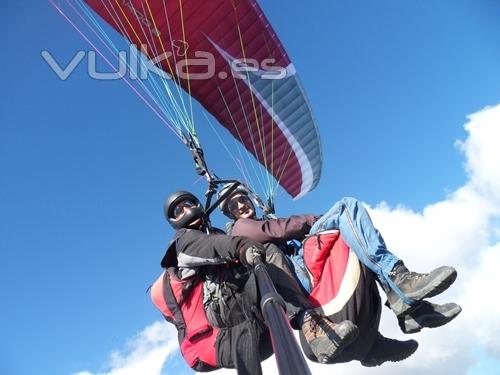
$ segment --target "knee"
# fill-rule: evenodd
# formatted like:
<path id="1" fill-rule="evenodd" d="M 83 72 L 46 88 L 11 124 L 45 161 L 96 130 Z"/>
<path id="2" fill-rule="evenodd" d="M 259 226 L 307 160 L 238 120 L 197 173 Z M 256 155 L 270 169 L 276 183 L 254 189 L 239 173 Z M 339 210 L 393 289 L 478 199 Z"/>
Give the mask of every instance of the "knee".
<path id="1" fill-rule="evenodd" d="M 285 259 L 285 255 L 276 245 L 272 244 L 267 244 L 265 245 L 266 253 L 266 260 L 268 263 L 272 263 L 279 262 Z"/>
<path id="2" fill-rule="evenodd" d="M 355 207 L 359 205 L 360 203 L 361 202 L 357 199 L 353 197 L 343 197 L 339 202 L 343 205 L 349 207 Z"/>

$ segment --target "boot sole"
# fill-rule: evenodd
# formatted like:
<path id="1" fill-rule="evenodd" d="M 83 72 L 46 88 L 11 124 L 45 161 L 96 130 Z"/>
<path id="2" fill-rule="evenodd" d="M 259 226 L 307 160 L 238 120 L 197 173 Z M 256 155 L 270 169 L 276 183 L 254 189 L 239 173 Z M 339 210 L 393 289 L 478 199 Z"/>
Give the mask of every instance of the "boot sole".
<path id="1" fill-rule="evenodd" d="M 444 277 L 438 278 L 432 283 L 428 284 L 426 288 L 420 289 L 419 291 L 411 293 L 405 293 L 407 297 L 411 298 L 415 300 L 420 300 L 433 297 L 443 292 L 447 289 L 453 284 L 457 277 L 457 272 L 454 268 L 446 275 Z"/>
<path id="2" fill-rule="evenodd" d="M 414 340 L 410 340 L 413 341 L 413 346 L 409 347 L 406 351 L 395 354 L 391 356 L 388 356 L 384 358 L 373 358 L 366 361 L 361 361 L 361 364 L 365 367 L 374 367 L 379 366 L 386 362 L 399 362 L 404 360 L 408 358 L 415 353 L 418 348 L 418 342 Z"/>
<path id="3" fill-rule="evenodd" d="M 404 333 L 409 334 L 420 332 L 424 328 L 434 328 L 439 327 L 446 324 L 455 318 L 462 311 L 461 307 L 458 305 L 453 309 L 447 312 L 448 315 L 442 315 L 442 319 L 434 319 L 424 318 L 422 322 L 418 322 L 414 319 L 411 318 L 407 320 L 404 320 L 404 328 L 400 327 Z M 432 316 L 433 314 L 428 315 Z"/>

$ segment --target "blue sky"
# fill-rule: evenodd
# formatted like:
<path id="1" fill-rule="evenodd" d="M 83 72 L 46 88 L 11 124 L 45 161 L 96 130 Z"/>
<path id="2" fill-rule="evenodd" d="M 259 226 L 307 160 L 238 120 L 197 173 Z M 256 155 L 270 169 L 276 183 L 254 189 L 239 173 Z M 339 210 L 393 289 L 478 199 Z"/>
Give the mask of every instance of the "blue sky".
<path id="1" fill-rule="evenodd" d="M 160 272 L 159 262 L 172 232 L 162 217 L 162 201 L 172 191 L 184 187 L 201 195 L 206 187 L 196 177 L 189 153 L 121 81 L 98 81 L 88 78 L 83 62 L 66 81 L 59 80 L 39 54 L 45 49 L 64 64 L 79 50 L 90 48 L 46 1 L 2 1 L 1 38 L 3 49 L 0 67 L 4 75 L 0 89 L 0 205 L 2 212 L 0 219 L 0 297 L 2 301 L 0 356 L 1 374 L 73 374 L 79 371 L 106 372 L 110 353 L 159 318 L 145 291 Z M 324 159 L 322 182 L 314 192 L 294 203 L 283 194 L 278 197 L 277 208 L 282 215 L 298 212 L 323 212 L 331 203 L 345 195 L 356 196 L 374 207 L 383 201 L 393 208 L 400 204 L 418 214 L 435 202 L 445 201 L 471 179 L 463 168 L 469 159 L 457 149 L 456 141 L 469 139 L 474 132 L 463 129 L 468 115 L 500 103 L 500 5 L 492 0 L 423 2 L 419 1 L 316 1 L 314 7 L 297 0 L 284 1 L 259 1 L 298 70 L 310 100 L 322 136 Z M 234 171 L 205 123 L 203 115 L 197 112 L 200 134 L 210 164 L 226 178 Z M 470 374 L 493 374 L 488 364 L 500 357 L 481 345 L 466 354 L 484 362 L 472 362 Z M 453 253 L 445 257 L 435 257 L 454 265 Z"/>

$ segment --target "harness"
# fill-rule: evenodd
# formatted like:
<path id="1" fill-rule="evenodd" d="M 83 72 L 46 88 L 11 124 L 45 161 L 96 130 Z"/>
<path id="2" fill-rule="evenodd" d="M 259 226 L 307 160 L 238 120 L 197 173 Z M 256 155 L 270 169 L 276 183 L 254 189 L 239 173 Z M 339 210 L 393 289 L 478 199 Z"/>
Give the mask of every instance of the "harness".
<path id="1" fill-rule="evenodd" d="M 154 282 L 151 288 L 151 298 L 154 304 L 162 313 L 166 320 L 174 324 L 178 332 L 178 339 L 181 352 L 189 367 L 197 371 L 203 372 L 218 369 L 216 341 L 220 329 L 211 325 L 207 317 L 203 304 L 203 282 L 200 276 L 196 276 L 183 280 L 178 278 L 173 266 L 164 271 L 160 277 Z"/>

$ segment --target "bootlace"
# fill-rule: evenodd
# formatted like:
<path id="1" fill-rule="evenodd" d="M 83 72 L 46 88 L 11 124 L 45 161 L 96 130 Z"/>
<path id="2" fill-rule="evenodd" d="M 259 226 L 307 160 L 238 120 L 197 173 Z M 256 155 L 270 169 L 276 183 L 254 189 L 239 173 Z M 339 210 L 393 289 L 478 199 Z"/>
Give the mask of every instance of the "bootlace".
<path id="1" fill-rule="evenodd" d="M 312 333 L 316 336 L 318 332 L 320 327 L 319 326 L 318 322 L 312 317 L 311 316 L 311 321 L 310 326 L 311 324 L 311 329 Z"/>
<path id="2" fill-rule="evenodd" d="M 422 274 L 414 272 L 408 272 L 408 275 L 407 273 L 406 278 L 411 279 L 417 279 L 422 278 L 427 276 L 427 274 Z"/>
<path id="3" fill-rule="evenodd" d="M 309 315 L 306 319 L 304 323 L 307 325 L 307 329 L 309 333 L 306 335 L 310 336 L 311 334 L 312 338 L 316 338 L 321 328 L 316 319 L 315 320 L 315 316 Z"/>

